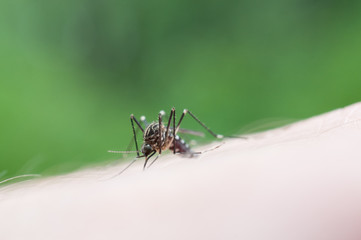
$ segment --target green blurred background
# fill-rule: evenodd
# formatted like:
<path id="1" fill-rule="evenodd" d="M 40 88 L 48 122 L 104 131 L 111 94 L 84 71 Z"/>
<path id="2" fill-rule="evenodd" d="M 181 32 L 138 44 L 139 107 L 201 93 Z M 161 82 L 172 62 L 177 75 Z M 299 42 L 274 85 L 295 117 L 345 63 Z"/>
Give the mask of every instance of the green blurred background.
<path id="1" fill-rule="evenodd" d="M 1 150 L 0 155 L 0 179 L 27 173 L 55 174 L 70 171 L 93 163 L 108 162 L 118 158 L 106 150 L 125 150 L 132 136 L 129 119 L 130 113 L 147 116 L 149 120 L 155 120 L 159 111 L 163 109 L 168 112 L 174 105 L 178 111 L 178 118 L 183 108 L 188 108 L 216 132 L 228 134 L 250 131 L 250 127 L 275 122 L 302 119 L 360 101 L 361 78 L 361 6 L 360 1 L 305 0 L 217 1 L 178 0 L 168 1 L 151 0 L 147 1 L 127 0 L 114 1 L 76 0 L 51 1 L 29 0 L 1 0 L 0 5 L 0 106 L 1 110 L 0 129 Z M 188 118 L 183 126 L 193 129 L 201 129 Z"/>

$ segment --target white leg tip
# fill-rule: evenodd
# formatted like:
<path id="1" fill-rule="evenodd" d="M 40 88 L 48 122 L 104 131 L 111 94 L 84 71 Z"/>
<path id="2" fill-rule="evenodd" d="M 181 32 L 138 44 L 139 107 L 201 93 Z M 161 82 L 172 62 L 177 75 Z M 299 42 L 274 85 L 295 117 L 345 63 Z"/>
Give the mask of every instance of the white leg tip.
<path id="1" fill-rule="evenodd" d="M 141 116 L 140 119 L 141 121 L 145 121 L 146 119 L 146 117 L 145 116 Z"/>
<path id="2" fill-rule="evenodd" d="M 219 139 L 223 139 L 225 137 L 222 135 L 218 134 L 217 137 Z"/>
<path id="3" fill-rule="evenodd" d="M 163 117 L 165 115 L 165 111 L 163 110 L 161 110 L 160 113 Z"/>

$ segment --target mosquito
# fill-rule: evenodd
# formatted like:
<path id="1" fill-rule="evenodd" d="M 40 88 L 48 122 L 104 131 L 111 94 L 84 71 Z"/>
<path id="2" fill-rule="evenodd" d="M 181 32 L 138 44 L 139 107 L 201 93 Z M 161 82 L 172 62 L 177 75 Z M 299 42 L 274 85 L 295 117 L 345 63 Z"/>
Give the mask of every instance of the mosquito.
<path id="1" fill-rule="evenodd" d="M 200 136 L 204 134 L 193 130 L 180 129 L 180 126 L 184 117 L 188 114 L 208 132 L 214 137 L 218 139 L 223 139 L 224 135 L 216 134 L 211 130 L 192 113 L 188 109 L 184 109 L 182 114 L 176 126 L 176 112 L 174 106 L 171 110 L 168 120 L 167 125 L 163 125 L 163 117 L 166 113 L 164 111 L 160 111 L 157 122 L 148 123 L 143 115 L 140 119 L 145 126 L 145 130 L 133 114 L 130 115 L 130 119 L 136 148 L 136 151 L 108 151 L 115 153 L 127 153 L 136 152 L 137 157 L 130 162 L 121 172 L 116 175 L 117 176 L 124 172 L 127 169 L 139 158 L 145 158 L 143 169 L 145 169 L 149 160 L 158 152 L 158 156 L 150 163 L 149 167 L 154 163 L 162 152 L 169 149 L 175 154 L 181 154 L 192 157 L 200 152 L 193 152 L 185 141 L 179 137 L 178 132 L 186 133 Z M 139 151 L 135 127 L 135 123 L 143 133 L 143 143 Z"/>

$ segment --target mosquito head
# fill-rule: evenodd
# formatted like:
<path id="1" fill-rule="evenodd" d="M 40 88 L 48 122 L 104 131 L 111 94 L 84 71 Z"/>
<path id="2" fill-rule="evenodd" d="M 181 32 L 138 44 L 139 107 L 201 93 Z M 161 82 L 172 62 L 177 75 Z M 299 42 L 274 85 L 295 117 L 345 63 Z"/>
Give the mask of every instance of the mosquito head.
<path id="1" fill-rule="evenodd" d="M 149 155 L 154 151 L 151 145 L 149 144 L 143 144 L 142 148 L 141 150 L 144 155 L 147 156 Z"/>

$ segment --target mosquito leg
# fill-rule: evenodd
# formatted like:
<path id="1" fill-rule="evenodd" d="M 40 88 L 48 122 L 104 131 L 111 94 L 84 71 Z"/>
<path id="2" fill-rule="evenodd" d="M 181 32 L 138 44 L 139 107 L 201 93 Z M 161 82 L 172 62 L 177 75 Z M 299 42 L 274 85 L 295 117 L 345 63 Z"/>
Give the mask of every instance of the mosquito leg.
<path id="1" fill-rule="evenodd" d="M 131 114 L 130 118 L 133 119 L 141 130 L 143 133 L 144 131 L 144 130 L 142 126 L 141 125 L 134 116 L 135 115 Z"/>
<path id="2" fill-rule="evenodd" d="M 145 169 L 148 161 L 156 152 L 157 151 L 153 151 L 153 153 L 152 153 L 148 156 L 145 157 L 145 162 L 143 167 L 143 171 Z"/>
<path id="3" fill-rule="evenodd" d="M 161 154 L 162 150 L 162 118 L 163 114 L 161 113 L 159 113 L 159 128 L 158 132 L 159 132 L 158 140 L 159 154 Z"/>
<path id="4" fill-rule="evenodd" d="M 135 159 L 134 159 L 123 169 L 118 173 L 112 177 L 110 179 L 114 178 L 120 175 L 132 165 L 137 159 L 136 157 Z"/>
<path id="5" fill-rule="evenodd" d="M 131 152 L 132 146 L 133 148 L 133 143 L 134 139 L 131 139 L 127 147 L 125 152 Z M 137 135 L 140 129 L 138 128 L 137 127 L 135 134 Z"/>
<path id="6" fill-rule="evenodd" d="M 225 136 L 218 134 L 217 134 L 212 131 L 203 123 L 194 115 L 188 110 L 187 110 L 189 114 L 190 116 L 191 114 L 191 117 L 195 120 L 204 128 L 213 136 L 217 138 L 221 139 Z"/>
<path id="7" fill-rule="evenodd" d="M 120 175 L 124 172 L 133 164 L 134 164 L 137 159 L 141 157 L 144 157 L 144 155 L 140 156 L 139 156 L 135 158 L 123 169 L 118 173 L 110 178 L 109 179 L 115 178 L 116 177 Z"/>
<path id="8" fill-rule="evenodd" d="M 175 123 L 176 113 L 174 109 L 173 124 L 173 139 L 174 137 L 173 144 L 173 154 L 176 154 L 176 148 L 175 144 L 176 130 Z"/>
<path id="9" fill-rule="evenodd" d="M 135 141 L 136 137 L 137 134 L 138 136 L 139 130 L 142 130 L 143 132 L 143 129 L 134 127 L 134 122 L 133 124 L 132 119 L 137 122 L 134 116 L 132 114 L 131 117 L 131 123 L 133 131 L 133 136 L 128 145 L 125 151 L 114 151 L 110 150 L 107 152 L 118 153 L 123 153 L 123 155 L 125 155 L 129 153 L 138 152 L 139 152 L 137 148 L 137 151 L 131 151 L 131 150 L 133 146 L 133 142 L 134 140 L 137 145 L 137 142 Z M 142 117 L 141 120 L 143 123 Z M 135 128 L 135 133 L 134 131 Z M 139 157 L 139 154 L 138 155 Z"/>
<path id="10" fill-rule="evenodd" d="M 134 136 L 138 135 L 138 134 L 140 130 L 144 131 L 142 130 L 144 129 L 139 126 L 140 125 L 133 115 L 130 116 L 131 120 L 133 119 L 137 124 L 138 128 L 135 127 L 133 122 L 132 122 L 131 123 L 133 131 L 133 136 L 128 145 L 125 151 L 109 151 L 107 152 L 119 153 L 123 153 L 125 155 L 129 153 L 131 153 L 136 152 L 136 151 L 131 151 L 131 150 L 133 146 L 133 142 L 134 140 L 137 145 L 137 142 L 135 141 L 136 137 Z M 144 124 L 146 126 L 148 125 L 146 121 L 144 116 L 143 115 L 140 119 Z M 139 152 L 138 150 L 137 148 L 137 153 L 138 152 Z M 134 134 L 134 130 L 135 128 L 135 132 Z M 139 154 L 138 155 L 139 157 Z"/>
<path id="11" fill-rule="evenodd" d="M 144 131 L 138 122 L 135 118 L 133 114 L 130 117 L 132 127 L 134 138 L 135 143 L 136 147 L 137 155 L 139 158 L 139 151 L 138 144 L 137 142 L 135 129 L 133 120 L 137 123 L 139 127 L 142 131 L 143 133 Z"/>
<path id="12" fill-rule="evenodd" d="M 169 117 L 167 126 L 165 136 L 165 143 L 167 143 L 168 137 L 168 135 L 170 127 L 171 120 L 175 111 L 175 110 L 174 106 L 172 109 Z M 174 136 L 173 137 L 174 139 Z"/>
<path id="13" fill-rule="evenodd" d="M 216 138 L 222 139 L 225 136 L 217 134 L 212 131 L 203 123 L 194 115 L 189 111 L 190 110 L 185 109 L 182 114 L 180 119 L 177 125 L 175 132 L 177 133 L 179 129 L 181 123 L 184 117 L 188 112 L 190 116 L 196 121 L 205 129 L 213 136 Z"/>

